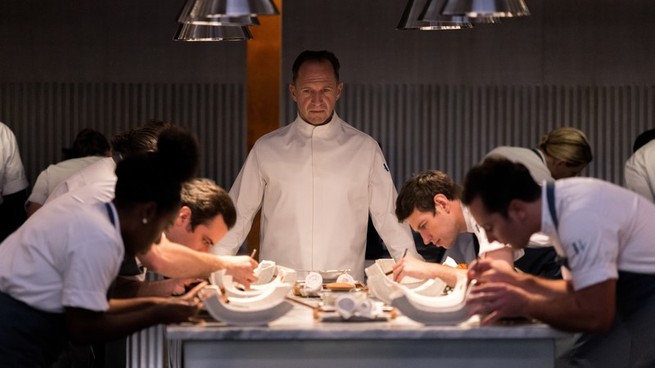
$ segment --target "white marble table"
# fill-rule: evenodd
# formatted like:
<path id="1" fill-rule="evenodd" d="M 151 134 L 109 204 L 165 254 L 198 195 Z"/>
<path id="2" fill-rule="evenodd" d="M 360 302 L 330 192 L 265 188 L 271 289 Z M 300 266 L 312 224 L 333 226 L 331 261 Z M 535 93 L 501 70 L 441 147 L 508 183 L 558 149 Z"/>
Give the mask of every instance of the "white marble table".
<path id="1" fill-rule="evenodd" d="M 570 336 L 542 324 L 527 324 L 485 327 L 478 327 L 474 319 L 457 326 L 425 326 L 402 316 L 383 322 L 323 322 L 314 320 L 311 309 L 297 304 L 288 314 L 266 326 L 252 327 L 231 327 L 219 322 L 208 322 L 202 325 L 169 325 L 166 331 L 172 366 L 199 367 L 280 368 L 304 367 L 318 368 L 351 367 L 364 368 L 368 367 L 387 368 L 450 367 L 483 368 L 502 367 L 524 367 L 537 368 L 554 366 L 555 340 Z"/>

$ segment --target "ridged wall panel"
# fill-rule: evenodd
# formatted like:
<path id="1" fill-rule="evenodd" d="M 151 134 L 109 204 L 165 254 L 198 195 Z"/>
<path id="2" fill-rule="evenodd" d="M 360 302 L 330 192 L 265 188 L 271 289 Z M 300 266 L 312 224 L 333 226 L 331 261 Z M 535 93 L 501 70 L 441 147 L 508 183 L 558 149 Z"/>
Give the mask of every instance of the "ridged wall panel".
<path id="1" fill-rule="evenodd" d="M 383 150 L 398 187 L 412 174 L 425 169 L 440 169 L 460 182 L 470 167 L 476 163 L 491 149 L 500 145 L 535 147 L 543 134 L 559 126 L 572 126 L 585 131 L 593 150 L 594 160 L 581 175 L 600 178 L 619 184 L 623 183 L 623 163 L 630 156 L 633 139 L 643 131 L 654 127 L 655 98 L 652 86 L 468 86 L 423 84 L 419 85 L 345 85 L 341 100 L 337 104 L 337 111 L 343 119 L 377 139 Z M 296 106 L 290 99 L 285 102 L 283 116 L 287 124 L 295 118 Z"/>
<path id="2" fill-rule="evenodd" d="M 11 127 L 17 137 L 25 169 L 32 185 L 41 170 L 62 159 L 61 149 L 71 144 L 77 132 L 83 128 L 93 128 L 103 133 L 109 138 L 116 132 L 136 127 L 151 119 L 170 121 L 192 131 L 198 136 L 202 151 L 202 160 L 199 174 L 213 179 L 223 186 L 230 186 L 245 158 L 245 92 L 243 84 L 188 84 L 114 83 L 0 83 L 0 120 Z"/>

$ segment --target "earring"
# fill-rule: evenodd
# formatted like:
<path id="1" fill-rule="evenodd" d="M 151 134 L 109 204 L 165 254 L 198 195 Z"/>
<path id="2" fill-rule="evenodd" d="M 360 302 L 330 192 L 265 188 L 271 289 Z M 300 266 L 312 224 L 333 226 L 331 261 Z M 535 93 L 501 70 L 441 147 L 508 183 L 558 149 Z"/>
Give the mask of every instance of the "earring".
<path id="1" fill-rule="evenodd" d="M 144 217 L 142 220 L 142 224 L 144 224 L 144 225 L 148 223 L 148 219 Z"/>

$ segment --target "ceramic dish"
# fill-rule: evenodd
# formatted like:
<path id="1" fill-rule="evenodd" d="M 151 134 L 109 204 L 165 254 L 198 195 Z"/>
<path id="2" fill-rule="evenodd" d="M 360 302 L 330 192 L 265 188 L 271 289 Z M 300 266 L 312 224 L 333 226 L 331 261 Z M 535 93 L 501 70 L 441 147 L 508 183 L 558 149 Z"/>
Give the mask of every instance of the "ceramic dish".
<path id="1" fill-rule="evenodd" d="M 287 284 L 279 284 L 271 287 L 267 290 L 258 295 L 251 297 L 228 297 L 229 304 L 233 306 L 240 307 L 254 308 L 258 309 L 271 307 L 283 301 L 290 290 L 291 286 Z"/>
<path id="2" fill-rule="evenodd" d="M 395 307 L 403 314 L 414 321 L 428 325 L 456 325 L 469 319 L 469 312 L 467 307 L 463 304 L 460 308 L 447 311 L 440 311 L 426 310 L 421 306 L 413 304 L 403 292 L 395 292 L 391 298 L 391 305 Z"/>
<path id="3" fill-rule="evenodd" d="M 374 275 L 379 274 L 387 276 L 391 279 L 391 273 L 396 262 L 395 259 L 377 259 L 374 264 L 366 268 L 365 271 L 366 274 L 369 278 Z M 399 282 L 402 284 L 409 287 L 415 287 L 419 286 L 425 282 L 425 280 L 418 279 L 411 277 L 405 277 Z"/>
<path id="4" fill-rule="evenodd" d="M 255 269 L 254 273 L 259 279 L 252 284 L 255 285 L 259 285 L 268 283 L 272 281 L 276 274 L 277 269 L 276 267 L 276 263 L 272 261 L 268 260 L 262 260 Z"/>
<path id="5" fill-rule="evenodd" d="M 432 297 L 418 294 L 407 288 L 400 288 L 388 295 L 392 305 L 409 318 L 421 323 L 428 325 L 454 325 L 463 322 L 469 318 L 469 311 L 466 304 L 467 286 L 467 281 L 465 277 L 459 277 L 456 285 L 449 295 Z"/>
<path id="6" fill-rule="evenodd" d="M 206 309 L 213 318 L 231 325 L 240 326 L 254 326 L 265 325 L 283 316 L 293 308 L 293 305 L 287 301 L 283 301 L 275 306 L 264 309 L 256 310 L 250 310 L 246 308 L 236 308 L 221 302 L 218 296 L 214 296 L 208 298 L 203 301 Z"/>
<path id="7" fill-rule="evenodd" d="M 252 284 L 250 288 L 246 290 L 239 284 L 234 283 L 232 276 L 226 274 L 224 270 L 217 271 L 211 274 L 210 279 L 211 284 L 215 285 L 224 290 L 227 296 L 245 298 L 254 297 L 267 291 L 274 287 L 284 284 L 287 284 L 290 290 L 296 282 L 297 274 L 295 270 L 281 266 L 275 266 L 275 275 L 273 279 L 266 283 L 260 284 Z"/>

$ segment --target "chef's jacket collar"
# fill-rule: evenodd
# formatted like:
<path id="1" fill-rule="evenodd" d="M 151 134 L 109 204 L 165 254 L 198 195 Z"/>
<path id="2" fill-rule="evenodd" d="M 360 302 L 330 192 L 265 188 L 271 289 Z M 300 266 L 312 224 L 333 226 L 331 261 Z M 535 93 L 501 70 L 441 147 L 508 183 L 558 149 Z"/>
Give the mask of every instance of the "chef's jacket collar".
<path id="1" fill-rule="evenodd" d="M 295 121 L 292 123 L 297 130 L 304 136 L 308 138 L 315 136 L 321 137 L 328 138 L 335 136 L 340 129 L 342 121 L 338 116 L 336 112 L 334 112 L 330 121 L 325 124 L 317 126 L 311 124 L 306 122 L 298 115 Z"/>

